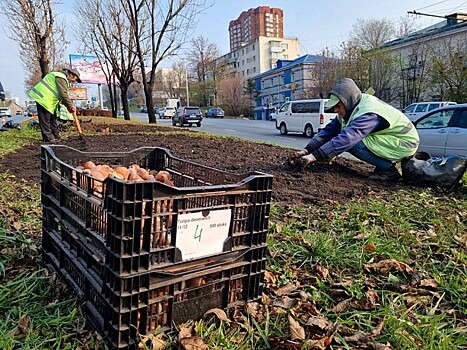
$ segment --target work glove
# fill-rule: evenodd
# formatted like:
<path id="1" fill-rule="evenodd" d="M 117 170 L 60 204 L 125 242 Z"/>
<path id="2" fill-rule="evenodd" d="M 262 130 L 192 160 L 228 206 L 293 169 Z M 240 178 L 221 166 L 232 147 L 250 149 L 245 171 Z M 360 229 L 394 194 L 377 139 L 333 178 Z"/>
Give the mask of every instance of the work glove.
<path id="1" fill-rule="evenodd" d="M 304 155 L 300 157 L 297 157 L 293 159 L 289 160 L 289 164 L 295 168 L 296 168 L 301 171 L 302 170 L 307 166 L 317 161 L 313 154 L 307 154 L 309 155 Z"/>
<path id="2" fill-rule="evenodd" d="M 294 166 L 295 166 L 299 158 L 300 158 L 308 154 L 308 151 L 305 149 L 303 149 L 300 151 L 292 153 L 289 157 L 288 160 L 289 165 Z"/>
<path id="3" fill-rule="evenodd" d="M 314 155 L 312 154 L 310 154 L 302 157 L 301 158 L 301 167 L 302 169 L 307 166 L 317 161 Z"/>

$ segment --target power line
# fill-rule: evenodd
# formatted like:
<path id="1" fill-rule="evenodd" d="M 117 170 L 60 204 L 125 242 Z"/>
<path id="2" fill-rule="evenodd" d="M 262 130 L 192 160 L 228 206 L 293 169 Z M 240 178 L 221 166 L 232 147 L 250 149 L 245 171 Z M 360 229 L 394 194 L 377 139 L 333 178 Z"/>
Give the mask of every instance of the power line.
<path id="1" fill-rule="evenodd" d="M 441 1 L 427 6 L 417 9 L 420 10 L 421 10 L 431 7 L 444 3 L 449 1 L 451 0 L 443 0 L 445 1 Z"/>

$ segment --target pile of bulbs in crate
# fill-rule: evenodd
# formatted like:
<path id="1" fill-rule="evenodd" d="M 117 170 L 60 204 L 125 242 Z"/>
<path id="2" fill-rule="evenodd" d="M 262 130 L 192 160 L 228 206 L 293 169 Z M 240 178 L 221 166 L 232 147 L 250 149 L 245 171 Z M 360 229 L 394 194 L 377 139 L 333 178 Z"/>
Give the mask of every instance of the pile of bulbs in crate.
<path id="1" fill-rule="evenodd" d="M 105 164 L 96 164 L 91 161 L 87 161 L 81 166 L 75 168 L 79 170 L 95 179 L 92 186 L 95 191 L 94 194 L 100 197 L 103 195 L 102 191 L 103 181 L 107 178 L 113 177 L 125 181 L 133 182 L 134 181 L 157 181 L 173 187 L 174 185 L 171 174 L 167 171 L 163 170 L 158 171 L 154 170 L 148 170 L 141 167 L 137 164 L 133 164 L 128 167 L 120 166 L 112 167 Z M 171 233 L 169 229 L 172 225 L 172 215 L 168 214 L 173 210 L 173 200 L 169 199 L 164 199 L 156 202 L 154 209 L 154 213 L 167 213 L 164 215 L 155 217 L 154 228 L 151 235 L 151 247 L 163 247 L 170 243 L 171 237 Z M 142 202 L 142 211 L 145 212 L 146 203 Z M 144 220 L 141 224 L 144 225 Z"/>
<path id="2" fill-rule="evenodd" d="M 102 164 L 97 165 L 91 161 L 87 161 L 81 166 L 77 166 L 76 168 L 98 180 L 102 181 L 109 177 L 114 177 L 121 180 L 134 181 L 158 181 L 166 184 L 170 186 L 174 186 L 170 173 L 164 170 L 159 171 L 153 170 L 148 170 L 141 167 L 137 164 L 133 164 L 128 167 L 118 166 L 114 168 L 106 164 L 100 165 Z"/>

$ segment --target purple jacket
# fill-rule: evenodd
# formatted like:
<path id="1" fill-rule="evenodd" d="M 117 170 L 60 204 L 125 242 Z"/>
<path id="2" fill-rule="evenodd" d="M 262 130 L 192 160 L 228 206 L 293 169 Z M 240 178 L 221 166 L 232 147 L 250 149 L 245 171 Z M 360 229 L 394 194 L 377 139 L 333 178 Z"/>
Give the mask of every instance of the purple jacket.
<path id="1" fill-rule="evenodd" d="M 376 114 L 370 114 L 365 114 L 355 119 L 343 129 L 342 129 L 339 117 L 335 118 L 329 123 L 313 138 L 309 142 L 305 148 L 314 155 L 316 159 L 320 161 L 329 159 L 349 150 L 363 139 L 366 135 L 383 129 L 388 127 L 388 122 Z"/>

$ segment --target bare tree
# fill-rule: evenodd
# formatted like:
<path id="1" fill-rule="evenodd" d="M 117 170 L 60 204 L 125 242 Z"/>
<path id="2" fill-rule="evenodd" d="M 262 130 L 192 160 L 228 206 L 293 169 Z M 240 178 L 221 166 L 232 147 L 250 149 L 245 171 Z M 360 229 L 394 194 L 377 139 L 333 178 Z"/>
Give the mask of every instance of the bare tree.
<path id="1" fill-rule="evenodd" d="M 398 39 L 399 38 L 409 35 L 409 34 L 414 32 L 419 29 L 419 25 L 415 22 L 415 17 L 401 17 L 399 20 L 399 26 L 395 28 L 395 35 Z"/>
<path id="2" fill-rule="evenodd" d="M 431 84 L 430 88 L 431 94 L 434 98 L 459 102 L 467 101 L 467 40 L 444 40 L 437 45 L 431 48 L 429 61 L 432 63 L 427 67 L 427 75 L 429 76 Z"/>
<path id="3" fill-rule="evenodd" d="M 78 25 L 77 35 L 81 40 L 87 52 L 91 52 L 96 55 L 101 63 L 108 82 L 111 96 L 116 93 L 116 89 L 115 84 L 118 82 L 123 110 L 125 119 L 130 120 L 128 100 L 128 92 L 130 85 L 135 81 L 135 72 L 138 62 L 137 57 L 134 52 L 135 46 L 135 36 L 134 32 L 136 29 L 128 19 L 126 15 L 125 4 L 121 2 L 109 0 L 81 0 L 76 7 L 75 12 L 80 14 L 81 20 Z M 114 98 L 110 98 L 114 117 L 117 115 L 117 107 L 114 103 Z M 113 84 L 113 91 L 110 85 Z"/>
<path id="4" fill-rule="evenodd" d="M 245 93 L 245 82 L 243 78 L 239 77 L 228 77 L 220 81 L 219 88 L 219 97 L 223 104 L 228 105 L 230 109 L 230 113 L 235 116 L 241 115 L 241 113 L 250 109 L 249 100 Z"/>
<path id="5" fill-rule="evenodd" d="M 174 55 L 189 36 L 189 31 L 193 25 L 196 14 L 204 7 L 206 0 L 166 0 L 162 1 L 152 0 L 126 0 L 126 14 L 130 21 L 134 29 L 133 33 L 135 42 L 135 46 L 134 51 L 138 58 L 147 105 L 149 122 L 156 123 L 152 95 L 156 78 L 156 70 L 160 62 L 168 57 Z"/>
<path id="6" fill-rule="evenodd" d="M 26 82 L 27 89 L 34 85 L 52 69 L 55 69 L 59 64 L 63 64 L 63 53 L 66 47 L 64 23 L 57 21 L 57 16 L 55 12 L 55 8 L 59 1 L 49 0 L 0 0 L 0 10 L 4 15 L 8 36 L 19 44 L 20 56 L 24 66 L 29 71 L 29 76 Z"/>
<path id="7" fill-rule="evenodd" d="M 196 76 L 199 90 L 201 94 L 202 103 L 205 107 L 208 104 L 211 94 L 215 95 L 214 91 L 217 91 L 216 87 L 218 75 L 216 69 L 215 61 L 220 55 L 220 51 L 217 45 L 210 42 L 207 38 L 200 36 L 192 40 L 191 47 L 188 51 L 188 61 L 192 71 Z"/>
<path id="8" fill-rule="evenodd" d="M 162 78 L 162 89 L 166 94 L 168 98 L 179 98 L 180 100 L 184 99 L 186 104 L 186 88 L 185 90 L 186 82 L 186 70 L 184 62 L 176 62 L 172 64 L 171 69 Z"/>
<path id="9" fill-rule="evenodd" d="M 394 37 L 395 33 L 394 25 L 388 19 L 364 19 L 358 18 L 356 24 L 353 25 L 353 29 L 350 34 L 350 41 L 353 46 L 359 47 L 365 50 L 369 50 L 377 48 Z"/>

